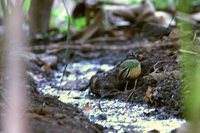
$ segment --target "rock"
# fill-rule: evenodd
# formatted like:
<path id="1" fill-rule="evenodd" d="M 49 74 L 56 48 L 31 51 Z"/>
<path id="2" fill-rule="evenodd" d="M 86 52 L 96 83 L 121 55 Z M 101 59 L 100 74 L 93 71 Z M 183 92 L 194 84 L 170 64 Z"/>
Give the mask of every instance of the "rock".
<path id="1" fill-rule="evenodd" d="M 183 124 L 179 127 L 171 131 L 171 133 L 191 133 L 192 132 L 191 129 L 191 124 L 187 123 L 185 123 Z"/>
<path id="2" fill-rule="evenodd" d="M 58 58 L 56 56 L 52 55 L 45 55 L 44 57 L 40 57 L 41 62 L 42 61 L 49 66 L 53 66 L 57 64 Z"/>
<path id="3" fill-rule="evenodd" d="M 110 93 L 120 90 L 120 88 L 124 88 L 120 86 L 125 85 L 125 82 L 123 80 L 119 80 L 118 78 L 118 74 L 119 70 L 116 68 L 114 68 L 112 69 L 111 70 L 107 72 L 99 73 L 91 77 L 93 78 L 90 79 L 89 88 L 90 86 L 90 91 L 96 95 L 97 96 L 102 97 L 106 97 L 110 95 L 112 94 Z"/>

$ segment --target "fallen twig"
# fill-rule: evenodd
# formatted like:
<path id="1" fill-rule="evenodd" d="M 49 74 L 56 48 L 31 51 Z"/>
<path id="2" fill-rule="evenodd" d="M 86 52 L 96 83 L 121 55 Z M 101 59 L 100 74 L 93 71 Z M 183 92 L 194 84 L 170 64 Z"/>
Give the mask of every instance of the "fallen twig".
<path id="1" fill-rule="evenodd" d="M 64 45 L 67 43 L 63 42 L 61 43 L 56 43 L 48 46 L 47 49 L 46 53 L 51 54 L 52 54 L 68 49 L 76 50 L 85 49 L 83 48 L 90 50 L 108 50 L 112 51 L 119 50 L 128 50 L 136 48 L 142 48 L 142 47 L 146 48 L 155 47 L 153 48 L 158 47 L 172 46 L 179 45 L 173 42 L 169 42 L 165 44 L 153 44 L 149 42 L 150 43 L 135 43 L 137 44 L 127 46 L 123 45 L 113 45 L 97 44 L 93 44 L 87 43 L 83 44 L 79 43 L 74 43 L 71 45 L 66 45 L 68 46 Z"/>
<path id="2" fill-rule="evenodd" d="M 198 53 L 196 52 L 186 50 L 180 49 L 179 48 L 179 52 L 182 53 L 194 55 L 198 55 Z"/>
<path id="3" fill-rule="evenodd" d="M 149 75 L 143 77 L 144 79 L 148 81 L 152 80 L 161 81 L 159 80 L 170 79 L 180 79 L 181 74 L 180 71 L 176 70 L 169 72 L 154 73 L 150 73 Z"/>

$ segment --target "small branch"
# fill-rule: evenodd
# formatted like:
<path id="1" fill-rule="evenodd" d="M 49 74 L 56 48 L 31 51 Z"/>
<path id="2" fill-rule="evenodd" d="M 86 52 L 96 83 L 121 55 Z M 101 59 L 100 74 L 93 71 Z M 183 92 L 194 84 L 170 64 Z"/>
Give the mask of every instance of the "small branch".
<path id="1" fill-rule="evenodd" d="M 196 52 L 186 50 L 180 49 L 179 48 L 179 52 L 182 53 L 194 55 L 198 55 L 198 53 Z"/>
<path id="2" fill-rule="evenodd" d="M 71 30 L 70 26 L 71 24 L 70 19 L 71 21 L 69 12 L 67 6 L 67 5 L 65 0 L 62 0 L 64 6 L 66 11 L 66 13 L 68 17 L 68 22 L 67 29 L 68 27 L 67 31 L 68 29 L 67 36 L 67 41 L 66 39 L 67 46 L 70 46 L 71 42 Z M 70 49 L 66 49 L 66 60 L 63 72 L 62 77 L 60 82 L 60 86 L 62 84 L 64 76 L 64 74 L 66 70 L 69 63 L 69 57 L 71 52 Z"/>
<path id="3" fill-rule="evenodd" d="M 160 63 L 165 62 L 163 61 L 158 61 L 155 65 L 154 63 L 153 69 L 155 70 L 151 73 L 155 73 L 160 69 L 155 67 Z"/>

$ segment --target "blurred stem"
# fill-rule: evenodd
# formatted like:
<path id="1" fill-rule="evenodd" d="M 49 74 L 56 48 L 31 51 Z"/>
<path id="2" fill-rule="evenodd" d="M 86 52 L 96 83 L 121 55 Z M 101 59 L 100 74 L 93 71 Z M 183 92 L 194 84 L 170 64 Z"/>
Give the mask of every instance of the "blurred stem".
<path id="1" fill-rule="evenodd" d="M 3 15 L 4 19 L 6 15 L 7 17 L 8 8 L 6 7 L 5 0 L 1 0 L 1 4 L 3 12 Z"/>
<path id="2" fill-rule="evenodd" d="M 67 37 L 66 41 L 67 45 L 70 45 L 71 43 L 71 26 L 70 28 L 71 24 L 70 21 L 71 21 L 69 12 L 67 6 L 67 1 L 63 0 L 62 1 L 65 8 L 68 19 L 67 32 Z M 70 49 L 66 49 L 66 56 L 65 65 L 62 76 L 60 83 L 60 86 L 62 84 L 65 72 L 69 63 L 70 59 L 69 60 L 70 56 L 69 58 L 71 52 Z"/>
<path id="3" fill-rule="evenodd" d="M 4 51 L 4 66 L 5 74 L 8 78 L 4 80 L 4 84 L 5 86 L 3 90 L 4 106 L 3 104 L 4 109 L 2 110 L 3 112 L 1 124 L 2 124 L 2 132 L 13 133 L 26 133 L 28 132 L 27 128 L 28 126 L 26 116 L 24 113 L 26 112 L 27 103 L 26 102 L 28 101 L 26 96 L 25 79 L 25 67 L 23 63 L 22 55 L 26 41 L 26 37 L 23 31 L 22 26 L 24 22 L 24 21 L 21 8 L 22 1 L 18 1 L 15 3 L 11 3 L 14 4 L 12 8 L 10 8 L 10 11 L 8 15 L 5 19 L 5 30 Z"/>
<path id="4" fill-rule="evenodd" d="M 199 115 L 200 107 L 200 96 L 199 98 L 200 91 L 199 86 L 200 88 L 200 63 L 198 57 L 199 53 L 196 54 L 198 55 L 192 55 L 184 52 L 181 56 L 182 58 L 181 66 L 183 74 L 183 79 L 185 85 L 187 85 L 183 87 L 183 95 L 185 107 L 185 112 L 184 112 L 187 119 L 192 122 L 192 130 L 191 128 L 192 133 L 196 133 L 198 132 L 197 128 L 198 128 Z M 178 23 L 180 30 L 180 34 L 179 32 L 180 37 L 180 41 L 181 47 L 182 50 L 191 51 L 200 51 L 196 48 L 193 47 L 195 47 L 192 40 L 193 40 L 193 36 L 192 25 L 188 23 L 185 21 L 179 21 Z M 179 2 L 178 4 L 178 8 L 181 13 L 180 15 L 183 15 L 180 17 L 185 17 L 183 16 L 188 15 L 187 12 L 189 12 L 189 8 L 187 2 L 188 4 L 189 0 L 185 0 L 185 4 L 184 2 Z M 185 94 L 185 92 L 190 92 L 187 94 Z"/>

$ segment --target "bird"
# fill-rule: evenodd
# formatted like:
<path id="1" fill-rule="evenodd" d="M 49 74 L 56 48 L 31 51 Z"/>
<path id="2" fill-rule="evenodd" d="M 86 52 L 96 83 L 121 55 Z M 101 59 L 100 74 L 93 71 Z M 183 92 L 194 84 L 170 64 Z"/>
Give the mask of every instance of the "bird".
<path id="1" fill-rule="evenodd" d="M 118 67 L 119 69 L 119 71 L 118 76 L 119 80 L 126 80 L 125 92 L 126 90 L 127 92 L 127 87 L 130 79 L 131 80 L 136 79 L 141 73 L 141 64 L 138 60 L 134 59 L 128 59 L 126 60 L 125 60 L 121 63 L 120 63 Z"/>
<path id="2" fill-rule="evenodd" d="M 139 61 L 135 59 L 130 59 L 123 61 L 119 66 L 119 79 L 122 79 L 129 80 L 137 78 L 141 73 L 141 65 Z"/>

